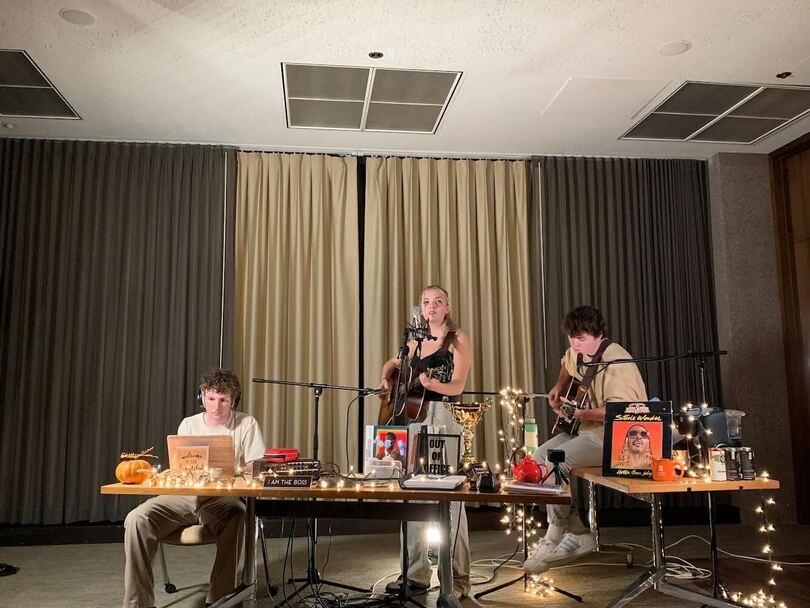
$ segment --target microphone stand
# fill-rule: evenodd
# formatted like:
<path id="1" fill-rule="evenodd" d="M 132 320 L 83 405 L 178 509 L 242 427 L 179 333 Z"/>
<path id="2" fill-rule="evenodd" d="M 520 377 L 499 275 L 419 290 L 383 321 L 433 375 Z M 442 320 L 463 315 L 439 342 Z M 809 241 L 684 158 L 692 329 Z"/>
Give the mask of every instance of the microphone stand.
<path id="1" fill-rule="evenodd" d="M 608 365 L 616 363 L 643 362 L 661 362 L 689 358 L 693 360 L 698 371 L 700 383 L 701 401 L 702 406 L 707 403 L 706 377 L 706 362 L 711 357 L 719 357 L 729 353 L 724 350 L 716 350 L 712 351 L 690 351 L 681 354 L 657 357 L 645 357 L 634 359 L 619 359 L 607 362 L 585 363 L 584 366 L 599 365 Z M 713 584 L 712 597 L 716 598 L 729 599 L 729 594 L 719 579 L 719 566 L 716 527 L 716 507 L 713 497 L 713 491 L 706 492 L 708 505 L 710 540 L 710 551 L 712 566 L 712 580 Z"/>
<path id="2" fill-rule="evenodd" d="M 304 583 L 295 589 L 290 598 L 299 595 L 301 590 L 308 586 L 319 586 L 324 584 L 356 592 L 364 593 L 369 590 L 341 583 L 323 578 L 317 569 L 316 563 L 318 536 L 318 518 L 307 518 L 308 540 L 311 548 L 309 552 L 306 578 L 290 578 L 287 583 Z M 325 388 L 340 391 L 354 392 L 364 395 L 374 394 L 376 389 L 321 383 L 288 381 L 257 378 L 252 378 L 253 383 L 312 388 L 314 397 L 313 459 L 318 461 L 319 439 L 319 411 L 320 399 Z M 287 603 L 286 601 L 279 606 Z"/>
<path id="3" fill-rule="evenodd" d="M 429 324 L 422 319 L 417 320 L 414 316 L 414 320 L 407 324 L 403 332 L 402 344 L 398 354 L 399 363 L 397 384 L 392 389 L 391 397 L 392 409 L 392 417 L 386 422 L 390 424 L 397 416 L 397 408 L 402 400 L 402 409 L 407 407 L 407 396 L 410 379 L 407 373 L 409 366 L 409 351 L 408 343 L 411 338 L 417 343 L 414 352 L 414 357 L 420 357 L 423 340 L 436 340 L 437 338 L 431 335 Z"/>

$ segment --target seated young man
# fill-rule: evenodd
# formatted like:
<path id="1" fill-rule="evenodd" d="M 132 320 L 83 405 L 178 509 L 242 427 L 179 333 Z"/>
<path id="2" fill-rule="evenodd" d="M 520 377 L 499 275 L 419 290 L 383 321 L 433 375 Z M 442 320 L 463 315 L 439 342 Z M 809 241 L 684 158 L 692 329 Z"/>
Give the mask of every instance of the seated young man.
<path id="1" fill-rule="evenodd" d="M 572 561 L 595 550 L 595 544 L 589 530 L 578 514 L 578 484 L 570 476 L 571 468 L 601 466 L 604 438 L 605 402 L 646 401 L 647 396 L 644 382 L 635 363 L 619 363 L 598 367 L 583 408 L 575 410 L 575 418 L 581 422 L 578 434 L 558 433 L 535 450 L 533 457 L 540 462 L 546 462 L 548 449 L 560 449 L 565 451 L 565 461 L 559 466 L 570 482 L 572 505 L 548 505 L 547 512 L 549 527 L 539 545 L 524 563 L 524 571 L 529 574 L 537 574 Z M 605 322 L 601 312 L 593 306 L 580 306 L 569 312 L 562 323 L 562 329 L 568 338 L 569 346 L 561 360 L 561 369 L 556 383 L 549 394 L 549 405 L 559 416 L 561 401 L 573 377 L 581 381 L 588 368 L 578 364 L 578 359 L 583 363 L 591 362 L 607 338 Z M 600 360 L 606 362 L 633 357 L 616 342 L 608 342 Z"/>
<path id="2" fill-rule="evenodd" d="M 206 603 L 213 603 L 228 593 L 242 580 L 245 506 L 237 497 L 164 496 L 152 497 L 130 512 L 125 521 L 125 581 L 124 608 L 149 608 L 155 605 L 152 563 L 161 540 L 179 528 L 190 525 L 203 524 L 216 535 L 216 556 L 210 577 L 210 583 Z M 186 418 L 179 424 L 178 435 L 230 435 L 233 439 L 237 465 L 244 467 L 252 461 L 262 457 L 265 449 L 263 438 L 256 419 L 247 414 L 233 410 L 241 392 L 239 380 L 233 372 L 216 369 L 203 374 L 199 384 L 205 411 Z"/>

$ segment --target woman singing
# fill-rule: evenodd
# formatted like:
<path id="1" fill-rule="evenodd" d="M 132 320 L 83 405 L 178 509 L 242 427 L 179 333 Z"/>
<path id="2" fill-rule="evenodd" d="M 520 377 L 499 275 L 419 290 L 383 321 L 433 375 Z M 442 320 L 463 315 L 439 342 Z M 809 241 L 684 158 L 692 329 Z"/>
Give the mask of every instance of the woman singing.
<path id="1" fill-rule="evenodd" d="M 431 285 L 423 289 L 421 295 L 420 310 L 422 317 L 429 324 L 430 334 L 437 340 L 423 340 L 419 356 L 414 355 L 417 344 L 412 339 L 408 344 L 410 355 L 408 365 L 418 374 L 418 382 L 425 390 L 424 405 L 416 419 L 434 428 L 430 432 L 458 434 L 463 430 L 440 400 L 445 396 L 453 400 L 463 392 L 470 366 L 471 350 L 469 337 L 455 325 L 450 317 L 451 307 L 447 291 L 440 286 Z M 450 506 L 453 576 L 453 593 L 460 599 L 470 594 L 470 554 L 466 512 L 460 502 L 451 502 Z M 422 522 L 407 523 L 409 560 L 406 585 L 412 590 L 426 590 L 430 587 L 431 569 L 425 535 L 429 525 Z M 389 391 L 393 388 L 391 378 L 400 365 L 399 357 L 394 357 L 383 365 L 378 389 Z M 403 576 L 389 584 L 385 589 L 391 593 L 399 592 Z"/>
<path id="2" fill-rule="evenodd" d="M 463 331 L 456 327 L 450 316 L 451 307 L 447 291 L 440 286 L 430 285 L 423 290 L 421 295 L 420 310 L 423 319 L 428 322 L 431 335 L 438 339 L 423 341 L 419 356 L 410 358 L 410 366 L 419 373 L 419 382 L 425 389 L 425 403 L 432 401 L 440 401 L 444 395 L 453 399 L 463 392 L 470 365 L 470 342 L 468 337 Z M 397 356 L 383 364 L 378 390 L 390 391 L 392 387 L 391 377 L 401 364 Z M 417 345 L 414 340 L 408 342 L 409 353 L 414 353 Z"/>

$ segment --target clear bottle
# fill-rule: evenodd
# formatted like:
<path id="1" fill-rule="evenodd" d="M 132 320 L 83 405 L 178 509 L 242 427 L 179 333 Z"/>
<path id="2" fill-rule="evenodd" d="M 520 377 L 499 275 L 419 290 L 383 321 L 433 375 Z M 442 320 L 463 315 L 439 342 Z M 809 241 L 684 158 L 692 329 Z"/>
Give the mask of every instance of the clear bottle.
<path id="1" fill-rule="evenodd" d="M 526 418 L 524 424 L 524 443 L 527 454 L 532 454 L 538 446 L 538 430 L 536 422 L 534 418 Z"/>

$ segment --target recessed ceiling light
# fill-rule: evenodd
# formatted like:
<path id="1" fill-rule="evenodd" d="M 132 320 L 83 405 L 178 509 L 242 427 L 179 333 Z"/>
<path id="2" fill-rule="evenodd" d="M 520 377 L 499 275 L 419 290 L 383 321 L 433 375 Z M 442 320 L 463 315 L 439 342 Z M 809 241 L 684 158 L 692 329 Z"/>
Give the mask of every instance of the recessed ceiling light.
<path id="1" fill-rule="evenodd" d="M 3 122 L 2 125 L 2 127 L 8 129 L 12 129 L 16 128 L 16 124 L 8 122 Z"/>
<path id="2" fill-rule="evenodd" d="M 383 53 L 378 51 L 373 51 L 369 53 L 369 57 L 373 59 L 379 59 L 383 57 Z"/>
<path id="3" fill-rule="evenodd" d="M 659 52 L 661 55 L 668 56 L 676 55 L 684 53 L 691 49 L 692 43 L 685 40 L 679 40 L 681 41 L 676 41 L 665 44 L 659 48 Z"/>
<path id="4" fill-rule="evenodd" d="M 93 24 L 96 20 L 93 14 L 86 11 L 78 9 L 64 8 L 59 11 L 59 14 L 62 19 L 72 24 L 82 26 L 88 26 Z"/>

